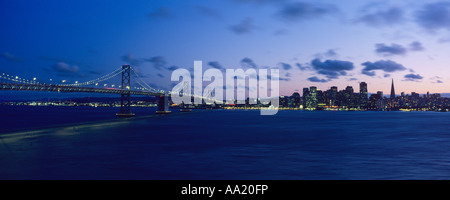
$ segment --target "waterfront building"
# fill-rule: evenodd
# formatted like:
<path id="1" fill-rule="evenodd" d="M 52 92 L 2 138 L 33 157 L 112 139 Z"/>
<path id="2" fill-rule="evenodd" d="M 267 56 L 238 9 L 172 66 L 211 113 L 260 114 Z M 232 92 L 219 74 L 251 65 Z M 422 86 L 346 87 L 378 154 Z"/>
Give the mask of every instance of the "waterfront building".
<path id="1" fill-rule="evenodd" d="M 395 94 L 394 83 L 393 78 L 392 81 L 391 88 L 390 99 L 394 99 L 395 98 Z"/>
<path id="2" fill-rule="evenodd" d="M 317 95 L 317 87 L 313 86 L 312 85 L 309 89 L 309 94 L 305 96 L 306 104 L 306 108 L 310 109 L 314 109 L 316 108 L 318 104 Z"/>
<path id="3" fill-rule="evenodd" d="M 309 88 L 303 88 L 303 93 L 302 102 L 303 108 L 306 108 L 306 98 L 309 94 Z"/>
<path id="4" fill-rule="evenodd" d="M 367 107 L 368 95 L 367 83 L 363 82 L 361 82 L 360 85 L 360 107 L 364 108 Z"/>
<path id="5" fill-rule="evenodd" d="M 292 107 L 297 108 L 299 108 L 301 104 L 301 98 L 299 93 L 298 92 L 294 92 L 291 97 L 292 103 Z"/>

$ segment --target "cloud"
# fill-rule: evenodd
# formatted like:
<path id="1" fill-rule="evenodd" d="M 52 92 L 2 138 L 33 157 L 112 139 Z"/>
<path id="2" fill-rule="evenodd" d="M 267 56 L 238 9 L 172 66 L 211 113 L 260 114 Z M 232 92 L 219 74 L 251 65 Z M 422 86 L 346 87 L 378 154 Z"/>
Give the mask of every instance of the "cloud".
<path id="1" fill-rule="evenodd" d="M 276 16 L 285 21 L 292 22 L 301 21 L 301 20 L 318 18 L 326 15 L 335 13 L 339 11 L 337 7 L 331 4 L 315 4 L 307 2 L 292 2 L 284 4 L 282 7 L 276 15 Z"/>
<path id="2" fill-rule="evenodd" d="M 404 14 L 403 10 L 397 7 L 392 7 L 386 10 L 381 10 L 381 9 L 371 13 L 368 13 L 360 17 L 355 21 L 359 23 L 364 23 L 371 26 L 374 26 L 379 27 L 377 26 L 393 25 L 401 23 L 404 21 Z"/>
<path id="3" fill-rule="evenodd" d="M 308 81 L 313 82 L 317 82 L 324 83 L 329 81 L 325 79 L 319 79 L 318 77 L 314 76 L 315 77 L 311 77 L 307 79 Z"/>
<path id="4" fill-rule="evenodd" d="M 417 24 L 426 29 L 430 31 L 433 31 L 441 29 L 446 29 L 450 30 L 450 2 L 441 1 L 441 2 L 432 3 L 423 5 L 422 9 L 419 10 L 414 13 L 415 20 Z"/>
<path id="5" fill-rule="evenodd" d="M 179 67 L 173 65 L 167 68 L 169 71 L 173 71 L 179 68 Z"/>
<path id="6" fill-rule="evenodd" d="M 375 76 L 375 70 L 380 70 L 386 72 L 388 72 L 403 71 L 407 69 L 402 65 L 390 60 L 381 60 L 373 63 L 371 62 L 365 62 L 361 64 L 366 67 L 362 70 L 363 75 L 364 74 L 370 76 Z"/>
<path id="7" fill-rule="evenodd" d="M 203 6 L 196 6 L 197 11 L 201 14 L 208 17 L 212 17 L 217 19 L 221 19 L 222 17 L 218 11 L 212 8 Z"/>
<path id="8" fill-rule="evenodd" d="M 423 78 L 421 75 L 417 74 L 408 74 L 404 76 L 406 82 L 407 81 L 415 81 L 422 80 Z"/>
<path id="9" fill-rule="evenodd" d="M 282 63 L 279 63 L 282 67 L 284 70 L 289 70 L 293 67 L 289 64 L 285 63 L 280 62 Z"/>
<path id="10" fill-rule="evenodd" d="M 75 65 L 71 66 L 68 64 L 63 62 L 59 62 L 55 65 L 52 65 L 52 67 L 56 72 L 65 73 L 78 73 L 79 71 L 79 70 L 78 66 Z"/>
<path id="11" fill-rule="evenodd" d="M 238 34 L 244 34 L 249 33 L 255 29 L 257 28 L 253 25 L 253 23 L 252 19 L 249 18 L 242 21 L 242 22 L 236 25 L 230 26 L 230 30 L 235 33 Z"/>
<path id="12" fill-rule="evenodd" d="M 56 72 L 59 76 L 66 77 L 78 77 L 80 76 L 79 71 L 79 67 L 75 65 L 70 65 L 64 62 L 59 62 L 56 64 L 51 66 L 51 67 L 55 73 Z"/>
<path id="13" fill-rule="evenodd" d="M 378 43 L 380 44 L 376 44 L 376 53 L 380 54 L 384 56 L 399 55 L 404 55 L 407 53 L 407 49 L 400 45 L 396 44 L 391 44 L 391 46 L 386 45 L 382 43 Z"/>
<path id="14" fill-rule="evenodd" d="M 347 61 L 335 60 L 326 60 L 325 62 L 321 62 L 319 59 L 315 59 L 311 61 L 311 65 L 316 72 L 323 75 L 330 79 L 335 79 L 339 78 L 339 76 L 348 74 L 347 73 L 347 71 L 353 70 L 354 66 L 352 62 Z"/>
<path id="15" fill-rule="evenodd" d="M 450 38 L 441 38 L 437 41 L 440 43 L 449 43 L 450 42 Z"/>
<path id="16" fill-rule="evenodd" d="M 334 49 L 330 49 L 325 52 L 323 53 L 318 53 L 314 55 L 314 57 L 318 58 L 322 58 L 320 59 L 325 58 L 336 57 L 338 55 L 336 51 Z"/>
<path id="17" fill-rule="evenodd" d="M 0 58 L 1 57 L 7 60 L 17 62 L 22 62 L 26 59 L 20 58 L 14 55 L 7 52 L 2 52 L 4 53 L 0 54 Z"/>
<path id="18" fill-rule="evenodd" d="M 325 54 L 325 56 L 332 57 L 337 56 L 337 54 L 335 50 L 331 49 L 329 49 Z"/>
<path id="19" fill-rule="evenodd" d="M 51 61 L 50 68 L 43 68 L 44 70 L 62 77 L 77 77 L 81 78 L 100 75 L 101 72 L 100 72 L 92 67 L 91 65 L 80 62 L 62 58 L 47 56 L 40 56 L 39 59 L 47 61 Z M 86 71 L 82 71 L 80 70 L 80 66 L 82 66 L 87 69 L 89 70 Z"/>
<path id="20" fill-rule="evenodd" d="M 417 41 L 413 42 L 410 44 L 410 50 L 413 51 L 423 51 L 425 49 L 421 43 Z"/>
<path id="21" fill-rule="evenodd" d="M 285 0 L 234 0 L 235 2 L 244 3 L 252 3 L 259 4 L 274 3 L 279 3 L 287 1 Z"/>
<path id="22" fill-rule="evenodd" d="M 267 78 L 261 77 L 261 78 L 269 80 L 269 79 L 273 79 L 278 78 L 278 80 L 283 81 L 291 81 L 290 76 L 290 74 L 288 73 L 284 75 L 287 77 L 276 76 L 272 76 L 269 74 L 267 74 Z M 257 75 L 257 78 L 260 79 L 259 75 Z"/>
<path id="23" fill-rule="evenodd" d="M 178 67 L 176 66 L 171 66 L 167 68 L 166 67 L 167 62 L 166 61 L 164 57 L 160 56 L 155 56 L 148 59 L 139 58 L 141 59 L 135 58 L 136 57 L 132 54 L 130 53 L 121 57 L 123 61 L 128 63 L 133 66 L 137 66 L 141 64 L 143 62 L 149 62 L 155 69 L 160 70 L 165 69 L 173 71 L 174 70 L 178 69 Z"/>
<path id="24" fill-rule="evenodd" d="M 208 62 L 208 65 L 216 69 L 222 70 L 225 69 L 219 62 L 215 61 L 210 61 L 212 62 Z"/>
<path id="25" fill-rule="evenodd" d="M 91 70 L 87 72 L 88 74 L 95 75 L 102 75 L 102 72 L 94 70 Z"/>
<path id="26" fill-rule="evenodd" d="M 172 16 L 170 8 L 166 7 L 160 7 L 153 11 L 148 14 L 148 17 L 151 19 L 168 19 L 172 17 Z"/>
<path id="27" fill-rule="evenodd" d="M 241 60 L 241 65 L 243 65 L 243 67 L 248 68 L 257 68 L 257 66 L 252 59 L 251 59 L 247 57 Z"/>
<path id="28" fill-rule="evenodd" d="M 40 56 L 39 58 L 42 60 L 57 62 L 71 63 L 74 64 L 81 66 L 81 65 L 85 66 L 90 67 L 89 65 L 76 61 L 75 61 L 68 59 L 56 57 L 46 56 Z"/>
<path id="29" fill-rule="evenodd" d="M 442 79 L 443 78 L 439 76 L 435 76 L 430 78 L 432 80 L 438 79 Z"/>
<path id="30" fill-rule="evenodd" d="M 428 79 L 432 80 L 431 81 L 431 83 L 434 83 L 432 84 L 437 83 L 439 84 L 444 83 L 441 79 L 444 79 L 442 77 L 438 76 L 434 76 Z"/>
<path id="31" fill-rule="evenodd" d="M 166 61 L 164 58 L 165 57 L 159 56 L 155 56 L 149 59 L 144 60 L 151 63 L 152 63 L 153 67 L 158 70 L 164 69 L 166 65 L 167 62 Z"/>
<path id="32" fill-rule="evenodd" d="M 307 63 L 306 65 L 299 64 L 301 63 L 296 63 L 296 65 L 301 71 L 310 70 L 311 70 L 311 67 L 307 66 L 306 67 Z"/>
<path id="33" fill-rule="evenodd" d="M 133 66 L 138 66 L 140 63 L 135 57 L 133 54 L 130 53 L 121 57 L 122 61 L 127 62 L 127 64 L 129 64 Z"/>
<path id="34" fill-rule="evenodd" d="M 279 77 L 279 80 L 282 81 L 289 81 L 292 79 L 289 78 Z"/>

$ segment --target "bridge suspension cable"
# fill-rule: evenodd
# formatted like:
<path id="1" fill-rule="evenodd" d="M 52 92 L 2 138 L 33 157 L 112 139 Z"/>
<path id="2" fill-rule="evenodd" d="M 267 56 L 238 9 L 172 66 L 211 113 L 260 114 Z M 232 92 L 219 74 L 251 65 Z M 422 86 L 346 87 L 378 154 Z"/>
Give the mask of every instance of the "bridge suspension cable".
<path id="1" fill-rule="evenodd" d="M 93 80 L 88 81 L 84 82 L 78 83 L 77 82 L 73 84 L 59 84 L 57 85 L 66 86 L 83 86 L 95 84 L 97 85 L 100 82 L 102 82 L 110 79 L 122 73 L 122 67 L 119 67 L 119 68 L 108 74 Z"/>
<path id="2" fill-rule="evenodd" d="M 165 92 L 161 90 L 157 90 L 148 85 L 138 74 L 139 73 L 135 72 L 134 68 L 131 68 L 131 70 L 136 77 L 136 80 L 139 85 L 145 89 L 152 92 L 159 93 L 165 93 Z"/>
<path id="3" fill-rule="evenodd" d="M 0 76 L 0 78 L 11 81 L 20 83 L 29 84 L 38 84 L 40 83 L 36 81 L 36 78 L 33 78 L 33 80 L 30 80 L 18 77 L 19 76 L 13 76 L 8 74 L 2 73 Z"/>

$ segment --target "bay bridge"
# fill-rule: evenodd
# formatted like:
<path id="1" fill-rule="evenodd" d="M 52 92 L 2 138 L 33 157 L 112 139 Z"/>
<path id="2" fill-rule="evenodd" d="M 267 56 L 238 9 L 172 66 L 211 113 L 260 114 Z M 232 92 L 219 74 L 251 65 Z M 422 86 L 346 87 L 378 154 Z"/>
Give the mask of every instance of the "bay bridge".
<path id="1" fill-rule="evenodd" d="M 31 80 L 24 79 L 17 76 L 13 76 L 4 73 L 0 75 L 0 79 L 5 81 L 0 83 L 0 90 L 32 91 L 58 92 L 65 93 L 95 93 L 116 94 L 121 95 L 121 102 L 120 113 L 115 114 L 119 117 L 131 117 L 135 115 L 130 110 L 131 104 L 131 95 L 150 96 L 157 96 L 159 97 L 157 114 L 165 114 L 170 113 L 168 106 L 168 96 L 172 93 L 161 90 L 155 89 L 148 85 L 130 65 L 123 65 L 112 72 L 96 79 L 84 82 L 67 83 L 57 84 L 38 82 L 35 77 Z M 111 83 L 109 88 L 107 84 L 102 83 L 115 77 L 121 77 L 121 84 L 117 86 Z M 134 77 L 139 87 L 132 87 L 131 82 L 132 77 Z"/>

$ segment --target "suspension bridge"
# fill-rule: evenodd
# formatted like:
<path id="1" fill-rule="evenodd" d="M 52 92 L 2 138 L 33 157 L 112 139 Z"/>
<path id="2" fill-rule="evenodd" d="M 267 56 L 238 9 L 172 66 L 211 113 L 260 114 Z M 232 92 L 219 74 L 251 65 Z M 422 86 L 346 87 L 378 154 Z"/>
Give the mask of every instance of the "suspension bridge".
<path id="1" fill-rule="evenodd" d="M 65 93 L 97 93 L 116 94 L 121 95 L 121 102 L 120 113 L 116 113 L 118 117 L 131 117 L 135 115 L 131 111 L 131 95 L 148 96 L 157 96 L 159 97 L 157 114 L 165 114 L 170 113 L 168 103 L 168 96 L 172 93 L 156 89 L 147 84 L 139 75 L 134 68 L 129 65 L 124 65 L 108 74 L 90 81 L 82 82 L 77 82 L 69 84 L 64 81 L 60 84 L 44 83 L 37 81 L 35 77 L 31 80 L 21 78 L 4 73 L 0 75 L 0 79 L 4 81 L 0 83 L 0 90 L 34 91 L 58 92 Z M 120 84 L 110 84 L 104 83 L 114 78 L 119 78 Z M 133 76 L 137 84 L 133 87 L 130 83 Z"/>

